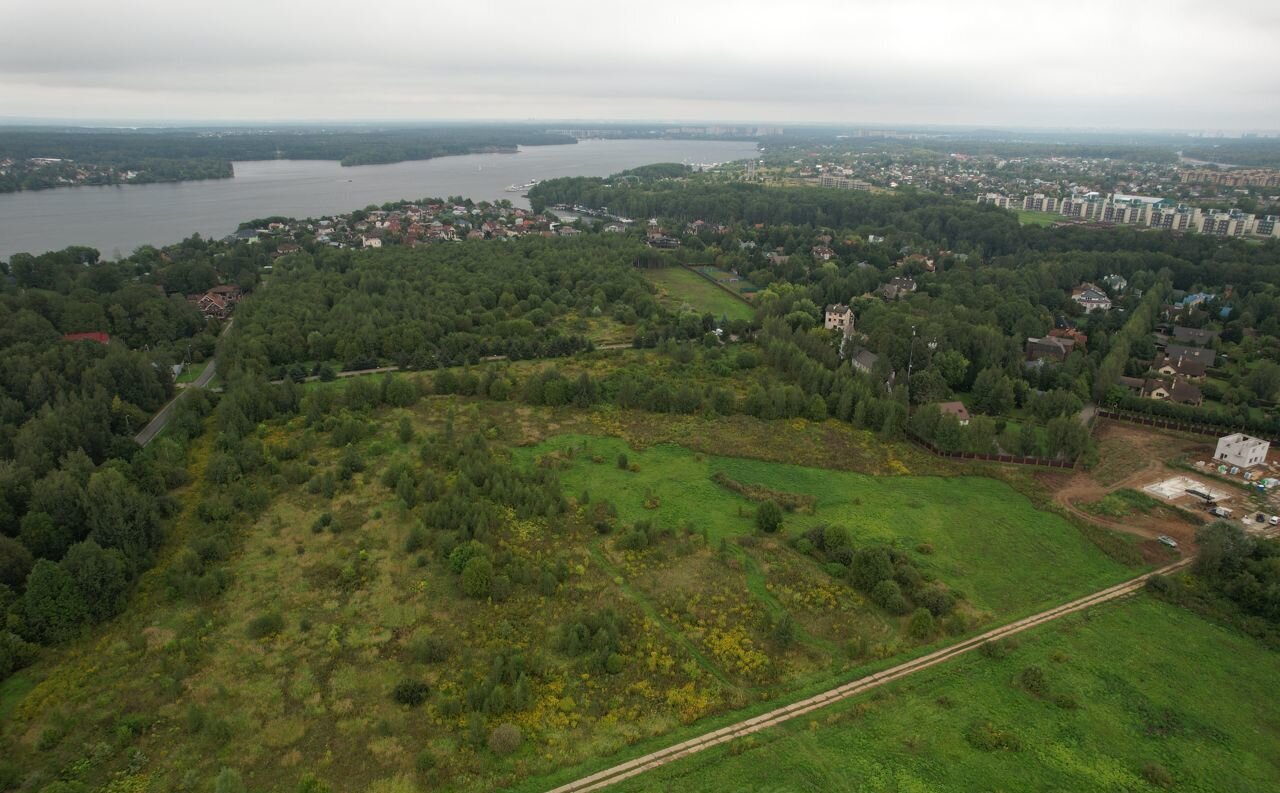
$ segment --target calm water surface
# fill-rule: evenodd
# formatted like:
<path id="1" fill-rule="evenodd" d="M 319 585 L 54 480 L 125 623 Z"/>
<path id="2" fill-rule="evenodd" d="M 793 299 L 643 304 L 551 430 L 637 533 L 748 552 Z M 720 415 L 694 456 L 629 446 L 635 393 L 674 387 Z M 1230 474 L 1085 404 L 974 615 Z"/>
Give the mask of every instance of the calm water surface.
<path id="1" fill-rule="evenodd" d="M 162 245 L 177 242 L 193 233 L 219 238 L 230 233 L 243 221 L 274 215 L 304 217 L 342 212 L 395 200 L 454 195 L 493 200 L 505 198 L 520 206 L 529 204 L 517 194 L 504 191 L 508 185 L 561 176 L 600 176 L 654 162 L 723 162 L 751 157 L 755 143 L 719 141 L 590 140 L 575 145 L 530 147 L 513 154 L 479 154 L 376 166 L 342 167 L 336 162 L 299 160 L 236 162 L 234 179 L 162 184 L 79 187 L 0 195 L 0 260 L 22 251 L 36 253 L 76 245 L 90 245 L 109 257 L 129 253 L 142 244 Z"/>

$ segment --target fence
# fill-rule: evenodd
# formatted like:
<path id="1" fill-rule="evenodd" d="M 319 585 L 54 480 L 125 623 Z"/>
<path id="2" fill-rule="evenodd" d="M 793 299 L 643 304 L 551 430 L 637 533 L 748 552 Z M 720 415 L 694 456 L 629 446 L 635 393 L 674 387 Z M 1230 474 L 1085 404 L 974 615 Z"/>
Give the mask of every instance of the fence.
<path id="1" fill-rule="evenodd" d="M 931 443 L 920 439 L 908 433 L 908 437 L 915 443 L 934 455 L 952 459 L 995 462 L 1011 464 L 1035 466 L 1064 469 L 1073 469 L 1077 466 L 1074 461 L 1059 459 L 1036 457 L 956 451 L 944 451 L 938 448 Z"/>
<path id="2" fill-rule="evenodd" d="M 1128 422 L 1161 429 L 1167 429 L 1217 437 L 1240 432 L 1275 443 L 1280 443 L 1277 439 L 1261 435 L 1244 428 L 1189 422 L 1163 417 L 1159 417 L 1128 411 L 1099 408 L 1096 412 L 1096 416 L 1124 422 Z"/>

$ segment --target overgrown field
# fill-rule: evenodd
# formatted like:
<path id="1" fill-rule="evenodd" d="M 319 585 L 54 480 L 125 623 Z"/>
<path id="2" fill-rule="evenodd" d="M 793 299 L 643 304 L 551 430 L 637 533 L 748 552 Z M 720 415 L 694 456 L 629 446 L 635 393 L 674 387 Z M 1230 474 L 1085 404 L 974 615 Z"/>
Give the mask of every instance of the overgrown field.
<path id="1" fill-rule="evenodd" d="M 973 653 L 852 702 L 821 710 L 809 717 L 647 773 L 612 788 L 620 793 L 735 790 L 782 791 L 1067 791 L 1195 791 L 1201 793 L 1248 793 L 1280 789 L 1280 715 L 1273 703 L 1280 676 L 1274 655 L 1251 639 L 1145 596 L 1064 619 L 1023 635 L 992 653 Z"/>
<path id="2" fill-rule="evenodd" d="M 977 608 L 1005 615 L 1063 601 L 1073 593 L 1088 591 L 1124 577 L 1130 571 L 1103 555 L 1063 519 L 1035 509 L 1027 499 L 999 481 L 984 477 L 872 477 L 857 473 L 797 465 L 783 465 L 751 459 L 703 455 L 675 445 L 658 446 L 637 452 L 618 439 L 562 435 L 519 453 L 530 458 L 554 452 L 569 465 L 559 472 L 568 493 L 588 492 L 613 501 L 623 522 L 642 521 L 708 532 L 713 541 L 754 531 L 755 502 L 714 481 L 716 475 L 760 488 L 762 493 L 799 494 L 813 502 L 785 515 L 784 534 L 795 537 L 816 526 L 832 524 L 848 528 L 855 543 L 887 542 L 919 556 L 920 565 L 965 594 Z M 616 463 L 621 454 L 635 470 L 623 470 Z"/>
<path id="3" fill-rule="evenodd" d="M 372 382 L 316 384 L 306 390 L 297 415 L 266 422 L 235 444 L 211 433 L 200 441 L 171 546 L 120 618 L 9 679 L 0 689 L 0 773 L 13 773 L 32 791 L 58 779 L 86 785 L 65 790 L 210 790 L 224 766 L 255 791 L 293 791 L 313 776 L 338 791 L 497 790 L 699 728 L 695 723 L 832 684 L 991 623 L 1134 574 L 996 479 L 905 475 L 935 469 L 933 459 L 839 423 L 661 415 L 637 411 L 534 408 L 509 402 L 422 396 L 407 376 Z M 753 530 L 761 498 L 790 505 L 777 534 Z M 894 475 L 876 477 L 817 465 Z"/>
<path id="4" fill-rule="evenodd" d="M 738 319 L 749 320 L 755 316 L 751 306 L 737 299 L 701 276 L 682 267 L 647 268 L 643 273 L 647 279 L 659 286 L 662 291 L 660 299 L 674 309 L 686 304 L 697 313 L 711 313 L 717 318 L 726 317 L 730 320 Z"/>

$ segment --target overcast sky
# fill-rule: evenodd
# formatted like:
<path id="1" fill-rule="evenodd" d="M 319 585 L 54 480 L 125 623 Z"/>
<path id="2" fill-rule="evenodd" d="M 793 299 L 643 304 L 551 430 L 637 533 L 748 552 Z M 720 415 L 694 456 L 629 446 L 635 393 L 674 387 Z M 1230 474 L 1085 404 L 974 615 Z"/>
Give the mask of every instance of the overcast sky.
<path id="1" fill-rule="evenodd" d="M 90 120 L 205 121 L 536 119 L 684 119 L 790 123 L 817 122 L 1217 130 L 1280 130 L 1280 0 L 1238 0 L 1225 6 L 1177 0 L 1137 5 L 1092 0 L 833 0 L 829 2 L 654 0 L 633 3 L 386 0 L 365 3 L 324 0 L 131 0 L 121 3 L 98 0 L 7 0 L 0 16 L 0 116 Z"/>

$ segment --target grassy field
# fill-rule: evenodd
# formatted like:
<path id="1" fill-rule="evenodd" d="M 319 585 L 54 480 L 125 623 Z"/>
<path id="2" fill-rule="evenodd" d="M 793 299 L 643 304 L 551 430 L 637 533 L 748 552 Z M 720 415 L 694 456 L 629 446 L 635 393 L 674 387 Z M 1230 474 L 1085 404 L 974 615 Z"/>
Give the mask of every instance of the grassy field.
<path id="1" fill-rule="evenodd" d="M 787 534 L 797 534 L 814 525 L 833 523 L 848 527 L 856 543 L 885 542 L 910 550 L 927 543 L 934 549 L 922 558 L 922 566 L 965 593 L 978 608 L 1006 614 L 1059 602 L 1126 577 L 1131 571 L 1106 557 L 1061 518 L 1034 509 L 1030 502 L 1001 482 L 983 477 L 876 477 L 803 466 L 698 454 L 670 444 L 635 452 L 619 439 L 565 435 L 516 452 L 529 458 L 573 448 L 571 466 L 559 472 L 568 492 L 576 494 L 585 490 L 615 503 L 622 521 L 652 520 L 660 524 L 705 529 L 713 540 L 753 532 L 754 503 L 712 481 L 718 471 L 736 481 L 816 498 L 814 511 L 789 513 L 784 524 Z M 623 453 L 638 471 L 621 471 L 614 461 Z"/>
<path id="2" fill-rule="evenodd" d="M 337 789 L 385 793 L 426 789 L 485 791 L 523 784 L 631 750 L 885 666 L 991 622 L 1092 590 L 1134 574 L 1099 551 L 1074 529 L 995 479 L 909 475 L 939 469 L 935 459 L 834 422 L 764 422 L 742 417 L 669 416 L 635 411 L 551 409 L 450 397 L 423 399 L 411 407 L 352 413 L 339 405 L 314 424 L 300 416 L 259 426 L 252 441 L 267 462 L 251 482 L 262 501 L 237 528 L 229 553 L 201 545 L 221 571 L 223 591 L 170 594 L 195 562 L 185 543 L 200 540 L 213 513 L 237 515 L 247 482 L 217 483 L 210 461 L 221 453 L 211 435 L 199 441 L 171 541 L 121 617 L 48 654 L 0 687 L 0 756 L 22 770 L 32 791 L 51 779 L 81 779 L 92 789 L 210 791 L 221 766 L 237 768 L 250 790 L 289 792 L 310 772 Z M 908 636 L 905 618 L 885 611 L 788 542 L 795 533 L 819 521 L 840 521 L 858 542 L 891 541 L 924 574 L 968 597 L 927 636 Z M 504 586 L 501 597 L 468 596 L 451 552 L 467 537 L 429 509 L 474 469 L 454 467 L 430 436 L 456 431 L 457 448 L 491 447 L 504 492 L 529 491 L 538 455 L 575 447 L 575 457 L 552 455 L 567 511 L 522 517 L 469 489 L 454 505 L 491 505 L 483 543 Z M 755 502 L 709 478 L 718 472 L 742 485 L 813 495 L 813 511 L 789 514 L 783 535 L 758 537 L 749 528 Z M 565 630 L 607 614 L 619 633 L 584 628 L 591 652 L 565 650 Z M 498 753 L 490 742 L 496 728 L 508 723 L 523 733 L 519 751 Z M 392 696 L 405 681 L 424 686 L 424 701 L 407 707 Z M 661 527 L 640 546 L 627 543 L 633 523 L 646 518 Z M 349 382 L 308 385 L 307 395 L 346 393 Z M 774 630 L 783 616 L 794 620 L 793 641 L 779 641 Z M 404 477 L 419 483 L 416 507 L 405 501 Z M 889 475 L 879 477 L 794 464 L 823 464 Z M 621 471 L 615 460 L 623 452 L 638 470 Z M 703 451 L 669 445 L 679 438 Z"/>
<path id="3" fill-rule="evenodd" d="M 1209 793 L 1247 793 L 1280 789 L 1280 716 L 1273 704 L 1280 673 L 1274 655 L 1250 639 L 1144 596 L 1059 621 L 1018 637 L 1018 645 L 998 659 L 974 653 L 850 703 L 841 704 L 747 740 L 737 741 L 611 787 L 619 793 L 733 790 L 792 791 L 1138 791 L 1168 789 Z M 1030 666 L 1043 672 L 1044 689 L 1035 694 L 1028 690 Z M 1011 747 L 989 751 L 976 747 L 995 735 Z"/>
<path id="4" fill-rule="evenodd" d="M 1021 225 L 1027 225 L 1048 226 L 1054 223 L 1062 220 L 1062 216 L 1052 213 L 1032 211 L 1014 210 Z"/>
<path id="5" fill-rule="evenodd" d="M 687 303 L 692 310 L 702 313 L 710 313 L 719 318 L 723 316 L 731 320 L 736 319 L 751 320 L 754 316 L 754 309 L 749 305 L 727 293 L 704 278 L 682 267 L 646 269 L 643 274 L 660 288 L 662 300 L 670 306 L 677 307 Z"/>

